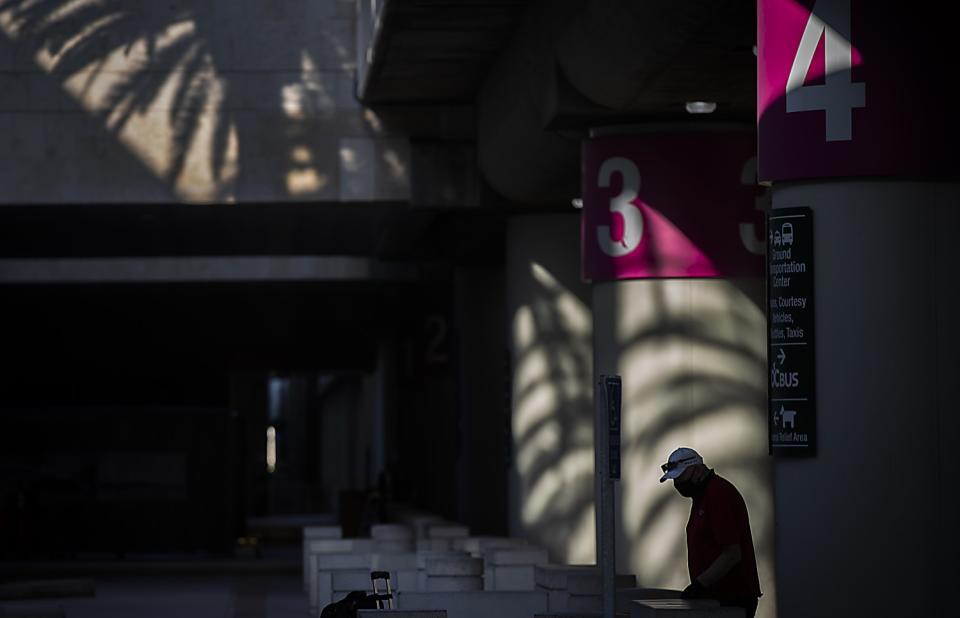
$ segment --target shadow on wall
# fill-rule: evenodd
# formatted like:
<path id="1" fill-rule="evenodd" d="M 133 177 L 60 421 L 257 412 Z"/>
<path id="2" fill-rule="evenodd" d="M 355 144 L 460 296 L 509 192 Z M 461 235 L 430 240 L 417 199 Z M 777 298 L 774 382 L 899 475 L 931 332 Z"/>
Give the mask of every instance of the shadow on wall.
<path id="1" fill-rule="evenodd" d="M 119 0 L 0 0 L 0 33 L 13 43 L 8 57 L 0 59 L 5 85 L 0 114 L 32 143 L 46 144 L 35 149 L 51 185 L 62 185 L 73 167 L 71 201 L 115 201 L 121 199 L 109 192 L 111 167 L 102 143 L 116 140 L 183 201 L 213 201 L 289 199 L 339 199 L 345 190 L 340 177 L 374 166 L 383 170 L 389 190 L 404 190 L 407 154 L 401 148 L 374 148 L 367 142 L 382 129 L 375 116 L 363 110 L 354 98 L 355 38 L 354 2 L 346 0 L 246 0 L 173 0 L 162 2 Z M 82 109 L 67 111 L 60 101 L 65 91 Z M 40 201 L 37 195 L 27 194 L 6 201 Z M 72 142 L 56 162 L 63 140 Z M 95 120 L 96 131 L 82 130 Z M 142 199 L 162 199 L 133 193 Z M 32 173 L 27 164 L 20 173 Z"/>
<path id="2" fill-rule="evenodd" d="M 594 285 L 594 304 L 598 372 L 619 373 L 623 378 L 623 472 L 618 537 L 618 568 L 636 574 L 641 586 L 683 588 L 689 581 L 686 566 L 685 527 L 691 502 L 678 496 L 670 483 L 659 484 L 659 465 L 676 446 L 691 446 L 703 454 L 706 464 L 736 485 L 747 502 L 764 595 L 762 616 L 775 610 L 774 583 L 772 467 L 767 454 L 766 383 L 766 323 L 761 280 L 737 283 L 718 279 L 634 281 Z"/>
<path id="3" fill-rule="evenodd" d="M 620 484 L 617 549 L 619 572 L 635 573 L 641 586 L 682 588 L 689 582 L 686 567 L 685 529 L 690 503 L 677 495 L 670 484 L 659 484 L 659 464 L 680 444 L 698 448 L 710 466 L 738 486 L 748 505 L 764 596 L 760 616 L 775 612 L 772 471 L 767 452 L 765 318 L 762 281 L 688 280 L 647 280 L 594 285 L 592 309 L 542 265 L 530 263 L 528 301 L 514 313 L 512 326 L 515 355 L 513 428 L 522 526 L 526 537 L 548 549 L 552 561 L 585 564 L 595 563 L 592 375 L 615 372 L 624 378 L 623 478 Z"/>
<path id="4" fill-rule="evenodd" d="M 548 550 L 552 561 L 575 564 L 589 564 L 595 561 L 595 541 L 593 479 L 594 465 L 592 407 L 592 330 L 590 309 L 545 268 L 536 262 L 529 264 L 530 301 L 515 312 L 512 325 L 515 356 L 512 427 L 516 457 L 515 466 L 519 484 L 521 520 L 525 536 Z"/>

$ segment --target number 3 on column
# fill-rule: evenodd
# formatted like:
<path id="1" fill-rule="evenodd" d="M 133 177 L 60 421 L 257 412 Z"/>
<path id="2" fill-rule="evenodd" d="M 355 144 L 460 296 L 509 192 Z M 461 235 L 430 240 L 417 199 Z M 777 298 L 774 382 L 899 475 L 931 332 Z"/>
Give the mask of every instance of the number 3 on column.
<path id="1" fill-rule="evenodd" d="M 621 157 L 614 157 L 604 161 L 599 172 L 598 184 L 602 188 L 609 188 L 614 174 L 618 172 L 623 181 L 622 188 L 619 194 L 610 200 L 609 210 L 622 216 L 624 224 L 622 238 L 613 240 L 610 225 L 601 225 L 597 227 L 597 239 L 601 250 L 608 256 L 617 257 L 629 254 L 639 246 L 643 232 L 643 217 L 641 211 L 633 202 L 637 197 L 640 186 L 640 172 L 631 160 Z"/>

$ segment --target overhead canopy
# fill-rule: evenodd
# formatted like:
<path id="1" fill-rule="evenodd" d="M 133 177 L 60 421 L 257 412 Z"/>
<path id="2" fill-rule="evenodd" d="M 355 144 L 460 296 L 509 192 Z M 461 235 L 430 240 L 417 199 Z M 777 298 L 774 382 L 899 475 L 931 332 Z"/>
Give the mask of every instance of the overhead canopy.
<path id="1" fill-rule="evenodd" d="M 579 139 L 586 129 L 600 125 L 675 122 L 753 122 L 755 103 L 755 5 L 741 0 L 698 0 L 682 3 L 653 0 L 540 0 L 384 0 L 372 3 L 377 13 L 368 15 L 368 41 L 361 36 L 361 49 L 366 49 L 366 62 L 361 62 L 359 94 L 364 102 L 459 103 L 476 101 L 478 163 L 488 184 L 513 202 L 562 204 L 578 193 Z M 689 116 L 684 108 L 687 101 L 717 102 L 717 111 L 706 117 Z"/>
<path id="2" fill-rule="evenodd" d="M 365 103 L 422 102 L 472 102 L 490 66 L 515 28 L 530 0 L 374 0 L 360 3 L 361 52 L 367 56 L 361 59 L 359 96 Z"/>

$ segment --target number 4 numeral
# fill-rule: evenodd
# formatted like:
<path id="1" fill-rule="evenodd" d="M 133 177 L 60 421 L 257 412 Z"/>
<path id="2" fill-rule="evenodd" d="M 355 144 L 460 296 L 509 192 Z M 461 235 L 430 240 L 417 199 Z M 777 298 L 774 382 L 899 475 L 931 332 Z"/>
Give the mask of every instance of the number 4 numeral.
<path id="1" fill-rule="evenodd" d="M 865 83 L 851 83 L 852 49 L 850 41 L 850 0 L 817 0 L 809 17 L 789 73 L 786 88 L 786 109 L 787 113 L 825 110 L 826 114 L 826 141 L 848 141 L 852 139 L 852 109 L 865 107 Z M 803 85 L 821 37 L 825 38 L 825 84 L 808 86 Z"/>

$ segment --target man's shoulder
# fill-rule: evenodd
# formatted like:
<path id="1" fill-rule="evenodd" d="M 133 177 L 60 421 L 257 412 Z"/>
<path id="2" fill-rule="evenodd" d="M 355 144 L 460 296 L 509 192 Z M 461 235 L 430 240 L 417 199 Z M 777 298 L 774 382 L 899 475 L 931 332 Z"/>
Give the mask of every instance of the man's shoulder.
<path id="1" fill-rule="evenodd" d="M 731 482 L 717 474 L 714 474 L 706 489 L 706 493 L 712 498 L 719 499 L 730 499 L 742 502 L 743 498 L 738 490 Z"/>

